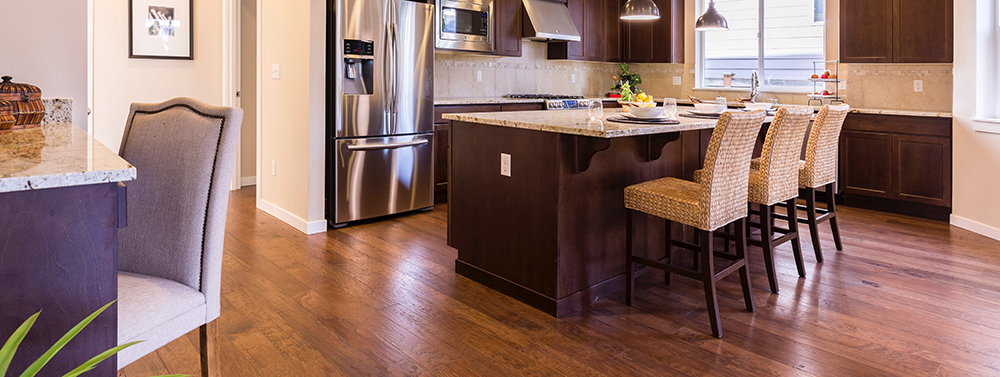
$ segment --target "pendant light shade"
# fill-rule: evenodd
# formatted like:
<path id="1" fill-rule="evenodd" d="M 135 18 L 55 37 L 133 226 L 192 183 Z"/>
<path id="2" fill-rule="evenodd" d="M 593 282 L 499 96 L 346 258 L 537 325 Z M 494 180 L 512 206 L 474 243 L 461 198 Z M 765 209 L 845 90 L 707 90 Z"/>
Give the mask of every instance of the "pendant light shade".
<path id="1" fill-rule="evenodd" d="M 716 30 L 729 30 L 726 18 L 715 9 L 714 1 L 710 1 L 709 6 L 705 13 L 699 17 L 696 23 L 695 28 L 696 31 Z"/>
<path id="2" fill-rule="evenodd" d="M 660 18 L 659 10 L 655 3 L 651 0 L 628 0 L 623 7 L 620 14 L 620 19 L 629 21 L 638 20 L 654 20 Z"/>

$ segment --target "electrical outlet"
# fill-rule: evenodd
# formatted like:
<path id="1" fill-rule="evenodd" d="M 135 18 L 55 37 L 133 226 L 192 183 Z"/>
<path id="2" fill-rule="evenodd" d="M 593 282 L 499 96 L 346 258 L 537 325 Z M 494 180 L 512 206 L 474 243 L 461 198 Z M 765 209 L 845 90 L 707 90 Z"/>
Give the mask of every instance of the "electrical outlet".
<path id="1" fill-rule="evenodd" d="M 923 90 L 923 84 L 922 80 L 914 80 L 914 92 L 922 92 Z"/>
<path id="2" fill-rule="evenodd" d="M 272 64 L 271 71 L 272 80 L 273 79 L 280 79 L 280 64 Z"/>
<path id="3" fill-rule="evenodd" d="M 511 155 L 505 153 L 501 153 L 501 160 L 500 173 L 502 176 L 511 177 Z"/>
<path id="4" fill-rule="evenodd" d="M 678 86 L 682 85 L 682 77 L 680 76 L 674 76 L 673 79 L 673 84 L 674 86 Z"/>
<path id="5" fill-rule="evenodd" d="M 481 82 L 482 80 L 482 71 L 476 71 L 476 80 L 477 82 Z"/>
<path id="6" fill-rule="evenodd" d="M 840 81 L 838 84 L 838 90 L 846 90 L 847 88 L 847 86 L 846 81 Z"/>
<path id="7" fill-rule="evenodd" d="M 274 161 L 272 161 L 271 168 L 271 172 L 272 176 L 276 176 L 276 162 Z"/>
<path id="8" fill-rule="evenodd" d="M 577 75 L 574 73 L 572 74 L 571 75 L 571 83 L 576 83 L 577 79 Z"/>

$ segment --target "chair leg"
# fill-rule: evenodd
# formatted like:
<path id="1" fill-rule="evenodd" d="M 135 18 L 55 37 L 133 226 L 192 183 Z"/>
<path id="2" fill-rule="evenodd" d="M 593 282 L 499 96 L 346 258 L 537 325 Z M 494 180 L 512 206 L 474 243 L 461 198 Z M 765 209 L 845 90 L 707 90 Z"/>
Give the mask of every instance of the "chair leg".
<path id="1" fill-rule="evenodd" d="M 773 252 L 773 237 L 774 233 L 772 226 L 771 206 L 758 204 L 760 214 L 761 244 L 765 261 L 765 265 L 770 287 L 771 293 L 778 293 L 778 289 Z"/>
<path id="2" fill-rule="evenodd" d="M 218 319 L 200 326 L 200 350 L 202 377 L 216 377 L 220 376 L 219 349 L 220 346 L 218 330 Z"/>
<path id="3" fill-rule="evenodd" d="M 716 292 L 716 286 L 714 266 L 714 262 L 713 241 L 714 235 L 712 231 L 704 231 L 699 229 L 701 254 L 702 279 L 704 284 L 705 293 L 709 318 L 712 329 L 713 336 L 717 338 L 722 338 L 722 333 L 721 322 L 718 307 L 718 302 Z"/>
<path id="4" fill-rule="evenodd" d="M 830 183 L 825 186 L 827 207 L 831 216 L 829 220 L 831 227 L 837 251 L 842 251 L 843 248 L 840 236 L 837 218 L 835 200 L 833 188 L 834 184 Z"/>
<path id="5" fill-rule="evenodd" d="M 799 236 L 797 216 L 796 199 L 792 198 L 786 202 L 788 221 L 788 229 L 795 234 L 795 237 L 791 239 L 793 250 L 793 255 L 800 278 L 806 277 L 806 275 Z"/>
<path id="6" fill-rule="evenodd" d="M 634 296 L 634 276 L 635 264 L 632 259 L 634 249 L 633 240 L 633 221 L 634 211 L 630 209 L 626 209 L 626 244 L 625 248 L 626 258 L 626 284 L 625 303 L 629 306 L 633 306 Z"/>
<path id="7" fill-rule="evenodd" d="M 820 243 L 816 211 L 815 189 L 810 187 L 806 189 L 806 201 L 808 225 L 810 230 L 813 247 L 816 257 L 818 263 L 823 263 L 823 257 Z"/>
<path id="8" fill-rule="evenodd" d="M 672 221 L 665 219 L 665 260 L 664 260 L 667 265 L 672 265 Z M 666 285 L 670 285 L 670 274 L 668 271 L 664 271 L 664 281 Z"/>
<path id="9" fill-rule="evenodd" d="M 748 219 L 744 218 L 735 222 L 736 248 L 736 256 L 744 261 L 745 264 L 739 269 L 740 278 L 747 310 L 751 312 L 755 311 L 754 301 L 753 300 L 751 283 L 749 278 L 748 269 L 749 261 L 746 259 L 747 239 L 745 232 L 745 223 Z"/>

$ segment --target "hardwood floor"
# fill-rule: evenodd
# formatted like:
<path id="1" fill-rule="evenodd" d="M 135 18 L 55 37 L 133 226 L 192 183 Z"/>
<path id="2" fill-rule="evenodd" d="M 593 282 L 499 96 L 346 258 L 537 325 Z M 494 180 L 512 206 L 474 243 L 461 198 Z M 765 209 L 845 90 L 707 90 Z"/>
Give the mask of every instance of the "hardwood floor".
<path id="1" fill-rule="evenodd" d="M 809 242 L 802 243 L 808 278 L 798 278 L 789 243 L 775 249 L 781 294 L 770 294 L 760 248 L 750 248 L 751 270 L 757 312 L 744 312 L 738 277 L 732 276 L 718 284 L 724 339 L 711 338 L 701 283 L 678 277 L 665 287 L 660 273 L 649 273 L 638 281 L 635 308 L 622 304 L 623 292 L 602 299 L 586 310 L 557 319 L 454 274 L 455 250 L 446 246 L 446 211 L 443 205 L 430 212 L 397 216 L 308 237 L 254 207 L 253 187 L 232 193 L 227 226 L 222 293 L 222 317 L 218 320 L 222 376 L 312 376 L 425 375 L 429 376 L 562 375 L 582 376 L 695 375 L 795 375 L 838 376 L 909 375 L 1000 375 L 1000 242 L 941 223 L 847 207 L 838 208 L 845 251 L 835 252 L 828 224 L 821 226 L 826 262 L 817 265 Z M 197 330 L 126 367 L 120 374 L 132 377 L 171 373 L 200 374 Z"/>

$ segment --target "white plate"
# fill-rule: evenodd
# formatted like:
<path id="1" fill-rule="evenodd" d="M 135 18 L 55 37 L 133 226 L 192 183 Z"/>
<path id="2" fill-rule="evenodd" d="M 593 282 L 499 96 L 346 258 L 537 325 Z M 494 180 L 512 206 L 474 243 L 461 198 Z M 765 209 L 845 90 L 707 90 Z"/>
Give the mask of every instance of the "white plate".
<path id="1" fill-rule="evenodd" d="M 717 113 L 713 112 L 700 112 L 696 110 L 689 110 L 689 113 L 696 115 L 705 116 L 721 116 L 722 112 Z"/>
<path id="2" fill-rule="evenodd" d="M 641 117 L 634 114 L 628 113 L 622 113 L 621 115 L 628 118 L 632 119 L 645 120 L 649 120 L 670 119 L 668 118 L 670 117 L 665 114 L 655 117 Z"/>

